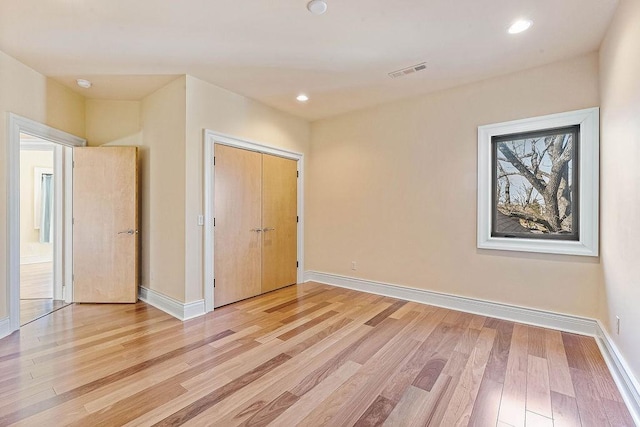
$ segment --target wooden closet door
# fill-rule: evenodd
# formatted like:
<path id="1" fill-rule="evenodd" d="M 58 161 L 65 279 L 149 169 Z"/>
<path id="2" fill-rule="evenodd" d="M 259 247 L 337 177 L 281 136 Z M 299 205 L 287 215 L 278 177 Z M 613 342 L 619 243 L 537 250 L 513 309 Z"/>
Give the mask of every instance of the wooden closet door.
<path id="1" fill-rule="evenodd" d="M 262 159 L 263 166 L 262 195 L 263 254 L 262 259 L 262 293 L 297 283 L 297 161 L 271 155 L 263 154 Z"/>
<path id="2" fill-rule="evenodd" d="M 215 205 L 214 248 L 214 275 L 215 279 L 214 298 L 214 308 L 257 295 L 261 293 L 261 247 L 262 241 L 261 218 L 261 198 L 262 162 L 260 153 L 215 144 L 214 201 Z"/>
<path id="3" fill-rule="evenodd" d="M 137 193 L 137 147 L 87 147 L 73 149 L 74 166 L 73 171 L 73 301 L 79 303 L 135 303 L 137 299 L 138 224 Z"/>

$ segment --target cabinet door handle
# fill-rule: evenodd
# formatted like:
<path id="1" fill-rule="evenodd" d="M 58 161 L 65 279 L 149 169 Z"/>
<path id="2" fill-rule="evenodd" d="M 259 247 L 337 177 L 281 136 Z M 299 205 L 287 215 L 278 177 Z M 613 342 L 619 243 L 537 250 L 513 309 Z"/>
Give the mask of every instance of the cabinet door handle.
<path id="1" fill-rule="evenodd" d="M 265 232 L 269 231 L 273 231 L 276 229 L 274 228 L 264 228 L 263 231 Z"/>
<path id="2" fill-rule="evenodd" d="M 262 229 L 258 228 L 254 229 L 251 229 L 250 231 L 259 233 L 263 231 Z"/>
<path id="3" fill-rule="evenodd" d="M 130 230 L 126 230 L 118 232 L 117 234 L 123 234 L 134 235 L 132 234 L 137 233 L 137 230 L 129 229 Z"/>

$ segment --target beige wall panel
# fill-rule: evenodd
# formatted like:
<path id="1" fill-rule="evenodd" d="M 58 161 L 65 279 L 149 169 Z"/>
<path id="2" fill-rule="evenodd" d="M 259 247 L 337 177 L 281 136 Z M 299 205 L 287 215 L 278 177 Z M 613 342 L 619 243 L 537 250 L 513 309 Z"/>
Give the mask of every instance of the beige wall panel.
<path id="1" fill-rule="evenodd" d="M 86 136 L 89 146 L 100 146 L 105 144 L 114 145 L 140 145 L 142 141 L 141 124 L 141 101 L 135 101 L 103 100 L 87 99 L 86 104 Z"/>
<path id="2" fill-rule="evenodd" d="M 598 106 L 598 59 L 596 53 L 461 87 L 315 122 L 312 126 L 312 154 L 308 162 L 306 209 L 306 269 L 358 277 L 423 289 L 590 317 L 596 316 L 596 299 L 601 277 L 599 258 L 593 258 L 480 250 L 476 248 L 477 127 L 486 124 L 589 107 Z M 357 271 L 351 270 L 351 261 L 357 261 Z"/>
<path id="3" fill-rule="evenodd" d="M 139 151 L 140 158 L 141 226 L 141 285 L 180 301 L 184 301 L 185 287 L 185 205 L 185 78 L 181 77 L 142 100 L 143 143 Z"/>
<path id="4" fill-rule="evenodd" d="M 601 49 L 600 63 L 601 71 L 601 249 L 604 272 L 604 284 L 599 297 L 600 307 L 600 317 L 620 350 L 636 378 L 640 380 L 640 341 L 638 337 L 640 289 L 640 271 L 638 267 L 638 256 L 640 252 L 640 229 L 637 224 L 640 213 L 640 169 L 638 165 L 640 154 L 640 58 L 638 54 L 640 47 L 640 2 L 633 0 L 622 0 Z M 620 335 L 616 333 L 616 315 L 621 318 Z"/>
<path id="5" fill-rule="evenodd" d="M 84 97 L 50 78 L 46 78 L 46 124 L 53 127 L 67 132 L 80 137 L 85 137 L 85 115 L 86 101 Z"/>
<path id="6" fill-rule="evenodd" d="M 0 51 L 0 118 L 0 164 L 6 164 L 7 146 L 6 113 L 11 112 L 46 124 L 82 137 L 84 133 L 84 98 L 50 80 L 4 53 Z M 2 173 L 0 177 L 0 230 L 6 230 L 6 191 L 7 187 L 6 174 Z M 7 243 L 5 239 L 0 239 L 0 271 L 6 272 Z M 6 298 L 0 298 L 0 320 L 8 315 Z M 0 273 L 0 295 L 6 295 L 7 290 L 6 275 Z"/>

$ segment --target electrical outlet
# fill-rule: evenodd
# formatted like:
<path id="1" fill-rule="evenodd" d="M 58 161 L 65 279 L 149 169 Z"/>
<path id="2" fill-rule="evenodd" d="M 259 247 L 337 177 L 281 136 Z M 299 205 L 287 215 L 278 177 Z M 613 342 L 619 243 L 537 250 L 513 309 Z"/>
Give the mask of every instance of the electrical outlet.
<path id="1" fill-rule="evenodd" d="M 355 271 L 356 269 L 356 261 L 352 261 L 351 265 L 351 269 Z"/>
<path id="2" fill-rule="evenodd" d="M 616 316 L 616 329 L 618 336 L 620 333 L 620 320 L 619 316 Z"/>

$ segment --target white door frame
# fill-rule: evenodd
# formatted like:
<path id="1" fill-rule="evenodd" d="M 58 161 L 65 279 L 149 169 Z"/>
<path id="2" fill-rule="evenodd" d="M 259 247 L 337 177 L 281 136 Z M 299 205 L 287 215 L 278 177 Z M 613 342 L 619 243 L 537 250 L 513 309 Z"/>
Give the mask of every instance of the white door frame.
<path id="1" fill-rule="evenodd" d="M 72 168 L 72 147 L 86 146 L 86 140 L 32 120 L 17 115 L 12 113 L 8 113 L 7 156 L 7 168 L 8 188 L 6 201 L 7 211 L 7 235 L 8 239 L 7 262 L 7 297 L 9 313 L 9 333 L 18 330 L 20 326 L 20 175 L 20 134 L 23 133 L 64 146 L 64 162 L 60 161 L 63 165 L 63 174 L 70 178 L 64 180 L 64 194 L 69 197 L 64 197 L 64 272 L 64 283 L 67 288 L 65 300 L 71 302 L 72 270 L 72 219 L 71 200 L 72 178 L 71 174 Z"/>
<path id="2" fill-rule="evenodd" d="M 215 168 L 213 160 L 215 153 L 215 144 L 220 144 L 252 151 L 279 156 L 297 161 L 298 178 L 297 193 L 297 209 L 299 220 L 297 226 L 297 258 L 298 262 L 297 275 L 297 283 L 303 283 L 304 263 L 304 154 L 270 146 L 257 142 L 246 140 L 205 129 L 204 134 L 204 254 L 204 296 L 206 313 L 214 310 L 214 279 L 215 275 L 214 256 L 214 237 L 213 217 L 215 210 L 214 202 L 215 176 L 214 172 Z"/>

